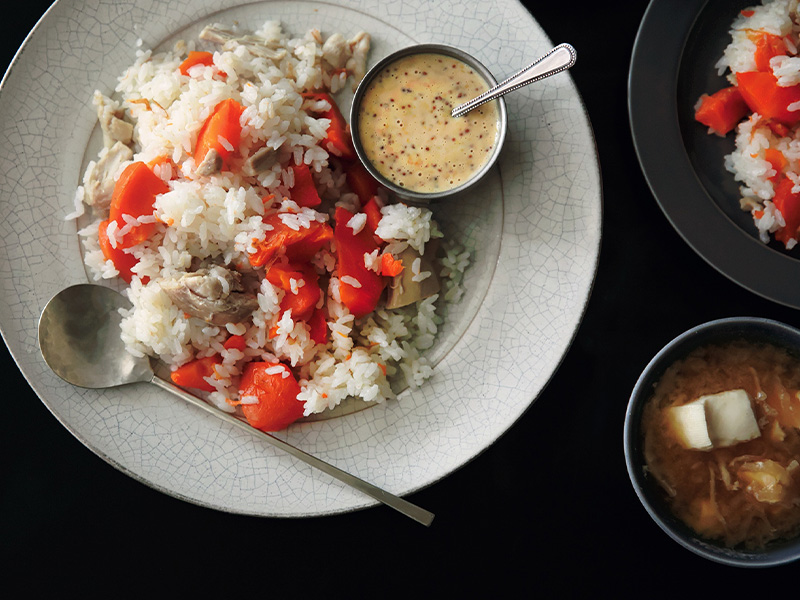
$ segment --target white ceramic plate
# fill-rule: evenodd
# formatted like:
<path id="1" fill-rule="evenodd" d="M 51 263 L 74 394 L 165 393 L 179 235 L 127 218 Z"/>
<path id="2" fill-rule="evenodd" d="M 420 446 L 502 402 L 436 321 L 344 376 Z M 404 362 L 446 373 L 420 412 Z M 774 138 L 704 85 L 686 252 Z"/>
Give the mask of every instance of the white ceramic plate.
<path id="1" fill-rule="evenodd" d="M 38 317 L 47 300 L 64 286 L 87 281 L 74 223 L 64 221 L 87 159 L 97 151 L 92 91 L 112 92 L 119 73 L 133 61 L 139 37 L 144 48 L 169 47 L 177 38 L 194 36 L 207 22 L 257 24 L 279 18 L 287 31 L 300 35 L 310 28 L 350 35 L 363 28 L 374 36 L 370 62 L 411 43 L 449 43 L 475 55 L 501 80 L 553 46 L 528 12 L 514 0 L 473 4 L 416 0 L 387 4 L 372 0 L 321 2 L 299 1 L 238 3 L 234 0 L 197 0 L 94 2 L 61 0 L 52 7 L 23 44 L 0 88 L 0 328 L 11 352 L 28 381 L 53 414 L 91 450 L 127 474 L 165 493 L 219 510 L 265 516 L 306 516 L 341 512 L 371 505 L 374 501 L 145 383 L 101 392 L 67 386 L 48 370 L 38 351 L 36 333 Z M 395 494 L 407 494 L 437 481 L 487 448 L 521 416 L 547 384 L 568 349 L 583 314 L 597 266 L 601 228 L 601 187 L 594 139 L 579 96 L 568 74 L 562 74 L 508 96 L 509 128 L 505 150 L 494 173 L 470 195 L 435 209 L 446 230 L 474 248 L 473 264 L 466 276 L 467 292 L 460 305 L 451 311 L 433 353 L 436 374 L 422 388 L 404 391 L 396 400 L 336 418 L 293 425 L 281 435 L 289 442 Z"/>

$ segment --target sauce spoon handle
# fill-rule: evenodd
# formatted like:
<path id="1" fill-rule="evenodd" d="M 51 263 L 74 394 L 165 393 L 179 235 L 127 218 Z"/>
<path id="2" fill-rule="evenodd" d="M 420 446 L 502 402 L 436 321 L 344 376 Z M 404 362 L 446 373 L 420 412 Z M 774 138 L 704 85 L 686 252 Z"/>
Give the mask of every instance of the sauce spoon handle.
<path id="1" fill-rule="evenodd" d="M 404 499 L 394 495 L 376 486 L 309 454 L 271 434 L 256 429 L 231 415 L 217 409 L 179 387 L 153 374 L 150 382 L 226 422 L 231 425 L 258 437 L 303 462 L 352 487 L 424 525 L 429 526 L 433 520 L 434 514 Z"/>
<path id="2" fill-rule="evenodd" d="M 533 63 L 507 79 L 471 100 L 454 108 L 451 113 L 451 117 L 460 117 L 476 107 L 522 87 L 568 69 L 574 65 L 577 57 L 575 49 L 569 44 L 564 43 L 555 47 L 546 54 Z"/>

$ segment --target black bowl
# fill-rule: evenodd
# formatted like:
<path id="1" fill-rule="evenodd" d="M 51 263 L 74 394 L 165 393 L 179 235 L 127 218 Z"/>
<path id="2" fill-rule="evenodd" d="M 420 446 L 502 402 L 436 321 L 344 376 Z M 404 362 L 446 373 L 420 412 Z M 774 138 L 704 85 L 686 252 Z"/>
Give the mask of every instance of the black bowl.
<path id="1" fill-rule="evenodd" d="M 702 93 L 712 93 L 728 85 L 723 77 L 718 75 L 715 66 L 731 39 L 728 29 L 741 8 L 756 3 L 743 0 L 651 0 L 640 27 L 632 53 L 628 86 L 628 100 L 631 131 L 638 158 L 649 187 L 666 217 L 689 246 L 718 271 L 746 289 L 781 304 L 800 309 L 800 247 L 787 252 L 779 242 L 762 243 L 749 212 L 740 210 L 738 184 L 724 166 L 724 156 L 734 149 L 734 133 L 722 138 L 707 133 L 707 128 L 694 121 L 693 107 Z"/>
<path id="2" fill-rule="evenodd" d="M 800 558 L 800 537 L 771 543 L 761 550 L 731 549 L 700 538 L 686 525 L 673 515 L 667 503 L 665 492 L 645 469 L 641 423 L 644 406 L 651 399 L 656 385 L 667 368 L 699 347 L 711 344 L 721 344 L 738 340 L 768 343 L 782 347 L 800 359 L 800 330 L 776 321 L 751 317 L 738 317 L 711 321 L 688 330 L 667 344 L 647 365 L 632 391 L 626 414 L 624 430 L 624 450 L 628 472 L 634 489 L 644 507 L 657 524 L 674 540 L 691 551 L 707 559 L 730 566 L 751 567 L 764 567 L 784 564 Z"/>

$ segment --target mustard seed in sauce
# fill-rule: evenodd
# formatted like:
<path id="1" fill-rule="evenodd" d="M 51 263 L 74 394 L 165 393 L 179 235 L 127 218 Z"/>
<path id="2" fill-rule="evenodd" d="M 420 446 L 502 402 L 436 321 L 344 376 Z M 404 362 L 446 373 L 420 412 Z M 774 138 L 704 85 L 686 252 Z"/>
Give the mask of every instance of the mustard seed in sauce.
<path id="1" fill-rule="evenodd" d="M 496 101 L 485 104 L 458 118 L 451 118 L 451 110 L 466 99 L 476 96 L 490 87 L 482 76 L 462 61 L 447 56 L 429 53 L 406 56 L 388 66 L 376 76 L 365 92 L 358 115 L 360 142 L 368 159 L 385 178 L 409 190 L 426 193 L 444 191 L 462 185 L 489 160 L 496 143 L 499 127 L 499 112 Z M 423 137 L 430 140 L 424 145 L 417 145 Z M 394 101 L 402 96 L 402 103 Z"/>

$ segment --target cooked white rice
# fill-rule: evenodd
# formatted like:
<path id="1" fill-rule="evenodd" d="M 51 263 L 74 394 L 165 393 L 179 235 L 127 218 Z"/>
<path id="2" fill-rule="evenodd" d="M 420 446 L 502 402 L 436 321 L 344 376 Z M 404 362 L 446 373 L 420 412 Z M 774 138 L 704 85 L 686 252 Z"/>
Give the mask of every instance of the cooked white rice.
<path id="1" fill-rule="evenodd" d="M 768 243 L 774 234 L 786 226 L 786 220 L 773 202 L 776 183 L 783 175 L 794 182 L 792 193 L 800 192 L 800 136 L 797 126 L 790 128 L 769 121 L 757 113 L 753 113 L 736 127 L 735 151 L 725 157 L 725 166 L 740 184 L 740 208 L 751 213 L 760 238 L 763 242 Z M 769 61 L 769 66 L 779 86 L 788 87 L 800 84 L 800 57 L 796 56 L 800 37 L 800 19 L 797 14 L 798 0 L 772 0 L 742 10 L 731 25 L 731 41 L 717 64 L 719 74 L 726 74 L 730 84 L 736 85 L 736 73 L 756 71 L 755 53 L 757 36 L 762 33 L 780 36 L 786 47 L 787 56 L 774 56 Z M 779 174 L 767 155 L 779 151 L 787 165 Z M 797 243 L 797 234 L 785 240 L 785 248 L 792 249 Z M 800 111 L 800 101 L 788 104 L 787 111 Z"/>
<path id="2" fill-rule="evenodd" d="M 306 324 L 279 310 L 284 293 L 296 293 L 307 283 L 293 278 L 290 292 L 274 287 L 261 273 L 254 290 L 259 307 L 243 322 L 217 326 L 189 316 L 175 306 L 159 283 L 207 261 L 228 265 L 243 273 L 253 274 L 248 257 L 273 228 L 264 219 L 277 212 L 287 227 L 298 230 L 316 221 L 329 222 L 337 205 L 358 213 L 346 224 L 358 233 L 367 224 L 357 196 L 347 189 L 344 173 L 322 145 L 329 121 L 313 116 L 328 103 L 305 104 L 301 92 L 312 89 L 341 90 L 348 75 L 362 76 L 370 37 L 360 34 L 351 39 L 351 54 L 347 70 L 331 69 L 321 34 L 313 29 L 301 37 L 290 37 L 277 22 L 267 22 L 254 34 L 272 49 L 286 54 L 279 61 L 266 58 L 245 44 L 214 45 L 209 42 L 180 42 L 163 54 L 139 49 L 135 63 L 123 73 L 111 98 L 97 92 L 93 101 L 111 114 L 123 113 L 135 125 L 130 159 L 122 162 L 113 179 L 132 161 L 148 162 L 166 156 L 170 159 L 152 169 L 169 186 L 169 191 L 156 197 L 154 213 L 118 226 L 113 221 L 106 232 L 113 247 L 138 223 L 155 222 L 155 233 L 143 243 L 125 250 L 138 259 L 130 285 L 124 290 L 134 307 L 123 314 L 122 336 L 131 354 L 156 356 L 174 369 L 196 358 L 218 355 L 223 359 L 208 382 L 216 389 L 207 396 L 219 408 L 234 413 L 234 404 L 258 402 L 253 397 L 238 397 L 237 386 L 245 365 L 252 360 L 282 363 L 271 369 L 289 376 L 288 365 L 300 384 L 305 415 L 323 412 L 350 396 L 379 403 L 393 396 L 389 381 L 401 377 L 415 387 L 431 375 L 431 366 L 421 353 L 432 346 L 441 320 L 436 313 L 436 303 L 458 301 L 462 293 L 461 280 L 470 255 L 450 240 L 440 247 L 442 292 L 403 309 L 392 311 L 381 308 L 357 320 L 340 301 L 339 282 L 358 287 L 362 284 L 350 276 L 338 277 L 333 249 L 323 248 L 311 262 L 328 284 L 318 305 L 326 308 L 329 343 L 315 344 Z M 241 141 L 236 149 L 227 138 L 218 143 L 246 159 L 262 145 L 275 150 L 279 157 L 268 170 L 250 178 L 237 169 L 197 177 L 192 153 L 200 128 L 218 103 L 231 97 L 243 106 Z M 385 201 L 377 234 L 389 243 L 383 252 L 399 252 L 409 244 L 423 254 L 427 241 L 442 235 L 429 210 Z M 96 281 L 115 279 L 120 273 L 103 255 L 98 242 L 98 223 L 107 217 L 107 210 L 94 205 L 87 211 L 86 188 L 108 149 L 104 148 L 90 165 L 68 218 L 81 218 L 86 264 Z M 309 165 L 323 202 L 319 211 L 300 207 L 290 199 L 294 175 L 289 163 Z M 178 69 L 189 51 L 199 49 L 213 51 L 213 66 L 194 65 L 185 76 Z M 222 346 L 231 334 L 245 337 L 244 350 Z M 366 267 L 379 271 L 379 254 L 365 255 Z M 415 262 L 417 280 L 432 276 Z"/>
<path id="3" fill-rule="evenodd" d="M 756 46 L 750 34 L 756 30 L 784 37 L 797 32 L 798 28 L 791 16 L 796 12 L 797 0 L 774 0 L 761 6 L 753 6 L 741 11 L 731 25 L 731 33 L 732 41 L 726 48 L 716 66 L 720 75 L 724 74 L 728 69 L 731 82 L 735 84 L 735 73 L 752 71 L 756 70 L 754 57 Z M 796 83 L 800 82 L 796 70 L 785 78 L 780 85 L 794 85 L 790 82 L 790 77 Z M 776 65 L 772 68 L 778 67 L 784 59 L 780 57 L 775 57 Z M 786 40 L 787 44 L 796 45 L 790 40 Z"/>

